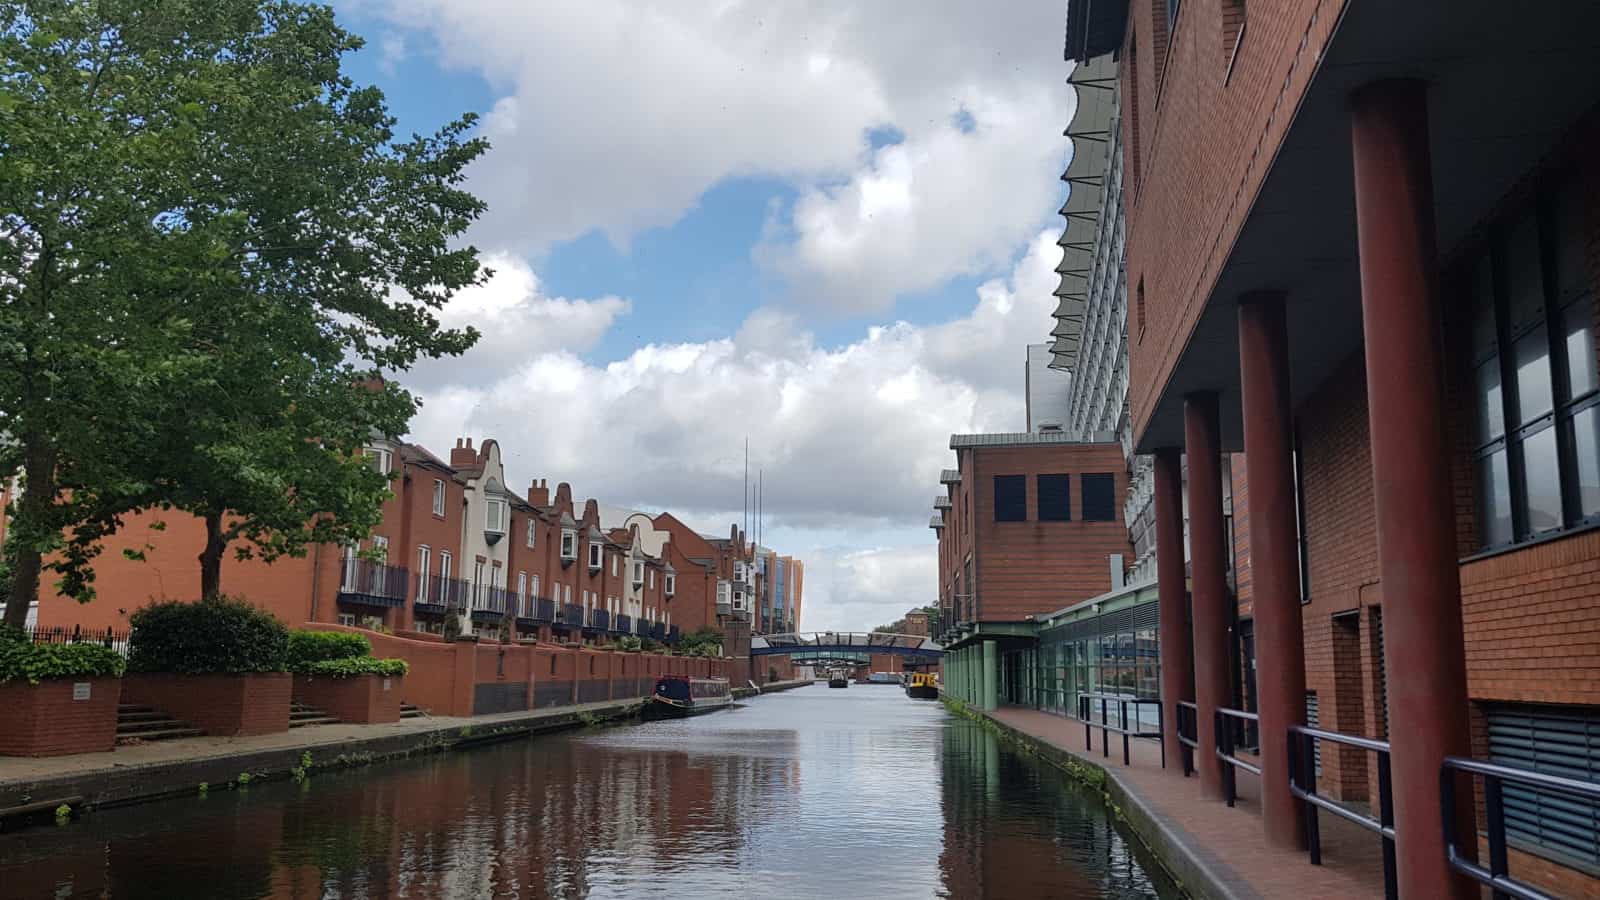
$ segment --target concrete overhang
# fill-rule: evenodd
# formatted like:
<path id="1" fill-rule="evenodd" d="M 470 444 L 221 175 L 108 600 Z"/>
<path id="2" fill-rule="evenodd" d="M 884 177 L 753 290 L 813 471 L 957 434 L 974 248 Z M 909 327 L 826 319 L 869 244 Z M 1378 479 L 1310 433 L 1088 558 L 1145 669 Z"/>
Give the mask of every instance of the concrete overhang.
<path id="1" fill-rule="evenodd" d="M 1183 444 L 1183 395 L 1206 390 L 1220 392 L 1223 449 L 1242 451 L 1236 310 L 1238 296 L 1256 290 L 1286 290 L 1293 402 L 1300 403 L 1362 345 L 1348 97 L 1357 87 L 1384 78 L 1405 77 L 1427 80 L 1438 249 L 1447 259 L 1490 214 L 1495 205 L 1600 98 L 1600 3 L 1572 2 L 1535 7 L 1482 0 L 1416 0 L 1404 3 L 1351 0 L 1217 279 L 1202 314 L 1136 440 L 1139 453 Z"/>

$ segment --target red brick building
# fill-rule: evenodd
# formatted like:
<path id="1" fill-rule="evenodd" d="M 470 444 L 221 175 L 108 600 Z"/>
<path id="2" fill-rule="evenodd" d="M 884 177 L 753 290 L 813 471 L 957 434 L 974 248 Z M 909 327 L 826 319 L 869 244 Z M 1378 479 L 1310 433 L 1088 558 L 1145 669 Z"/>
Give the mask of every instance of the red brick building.
<path id="1" fill-rule="evenodd" d="M 1260 695 L 1265 830 L 1289 846 L 1304 840 L 1287 780 L 1286 730 L 1313 715 L 1324 730 L 1390 740 L 1401 897 L 1475 896 L 1476 889 L 1448 865 L 1440 827 L 1441 761 L 1457 755 L 1592 780 L 1600 773 L 1600 481 L 1600 152 L 1600 60 L 1582 38 L 1600 26 L 1595 5 L 1289 0 L 1279 3 L 1074 1 L 1069 10 L 1068 53 L 1082 63 L 1113 54 L 1117 60 L 1129 289 L 1130 406 L 1136 450 L 1157 457 L 1157 515 L 1169 536 L 1182 535 L 1181 455 L 1187 459 L 1190 569 L 1169 562 L 1168 544 L 1159 548 L 1163 671 L 1189 667 L 1167 625 L 1191 629 L 1200 745 L 1212 744 L 1211 711 L 1226 703 L 1228 592 L 1221 499 L 1196 472 L 1217 471 L 1228 452 L 1250 487 L 1233 498 L 1248 554 L 1237 566 L 1238 594 L 1252 605 Z M 1508 786 L 1511 874 L 1566 895 L 1600 892 L 1600 821 L 1581 802 L 1573 818 L 1553 795 Z M 1325 747 L 1320 757 L 1324 788 L 1352 802 L 1377 800 L 1376 764 L 1368 752 Z M 1474 848 L 1487 821 L 1468 799 L 1457 804 L 1456 841 Z M 1221 763 L 1201 752 L 1201 784 L 1218 791 Z"/>

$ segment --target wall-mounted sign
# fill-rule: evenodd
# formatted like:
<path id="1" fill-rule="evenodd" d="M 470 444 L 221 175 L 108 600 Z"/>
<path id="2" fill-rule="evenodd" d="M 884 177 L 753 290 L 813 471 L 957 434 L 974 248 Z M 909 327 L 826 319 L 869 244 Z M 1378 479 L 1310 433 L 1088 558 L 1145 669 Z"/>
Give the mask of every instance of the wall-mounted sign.
<path id="1" fill-rule="evenodd" d="M 73 701 L 88 701 L 91 697 L 91 684 L 87 681 L 73 684 Z"/>

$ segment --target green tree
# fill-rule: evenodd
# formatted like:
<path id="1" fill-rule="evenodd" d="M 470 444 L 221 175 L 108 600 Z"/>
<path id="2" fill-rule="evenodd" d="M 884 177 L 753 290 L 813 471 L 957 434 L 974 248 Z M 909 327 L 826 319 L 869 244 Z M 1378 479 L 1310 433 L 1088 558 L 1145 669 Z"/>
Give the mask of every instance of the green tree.
<path id="1" fill-rule="evenodd" d="M 374 435 L 398 435 L 416 408 L 415 397 L 373 376 L 404 369 L 421 357 L 462 353 L 476 333 L 442 328 L 436 312 L 458 290 L 484 278 L 475 249 L 457 242 L 483 205 L 460 187 L 464 167 L 486 149 L 467 115 L 430 136 L 396 139 L 381 91 L 356 85 L 340 71 L 342 56 L 362 46 L 323 6 L 282 0 L 12 0 L 0 3 L 0 436 L 0 471 L 23 471 L 26 490 L 14 507 L 11 601 L 6 620 L 22 621 L 48 556 L 61 590 L 82 600 L 93 596 L 91 563 L 101 541 L 130 510 L 159 506 L 197 514 L 208 523 L 202 559 L 203 594 L 216 596 L 225 549 L 271 557 L 366 533 L 387 490 L 384 477 L 363 465 L 361 449 Z"/>

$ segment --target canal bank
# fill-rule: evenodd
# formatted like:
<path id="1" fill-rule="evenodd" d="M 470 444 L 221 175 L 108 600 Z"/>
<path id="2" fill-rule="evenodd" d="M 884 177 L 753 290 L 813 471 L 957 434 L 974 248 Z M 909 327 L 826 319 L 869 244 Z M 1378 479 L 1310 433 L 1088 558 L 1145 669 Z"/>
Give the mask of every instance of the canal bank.
<path id="1" fill-rule="evenodd" d="M 528 711 L 468 717 L 425 717 L 378 725 L 330 724 L 253 737 L 199 737 L 121 747 L 111 752 L 44 758 L 0 757 L 0 828 L 8 828 L 39 815 L 47 817 L 63 803 L 77 810 L 118 806 L 192 794 L 261 781 L 293 777 L 297 770 L 324 770 L 367 765 L 601 724 L 636 720 L 643 701 L 629 698 Z M 808 679 L 764 685 L 761 693 L 779 692 L 811 684 Z M 745 698 L 755 694 L 746 687 Z"/>
<path id="2" fill-rule="evenodd" d="M 1003 707 L 985 713 L 946 695 L 943 702 L 954 712 L 981 722 L 1023 753 L 1045 761 L 1103 797 L 1114 818 L 1145 850 L 1186 895 L 1207 900 L 1258 900 L 1265 897 L 1332 898 L 1383 895 L 1379 842 L 1336 816 L 1321 816 L 1323 865 L 1311 866 L 1305 854 L 1270 846 L 1259 826 L 1259 785 L 1246 774 L 1239 778 L 1239 798 L 1234 808 L 1223 808 L 1200 797 L 1198 778 L 1184 778 L 1178 765 L 1162 769 L 1159 744 L 1144 740 L 1130 741 L 1130 765 L 1122 766 L 1119 739 L 1113 734 L 1109 756 L 1101 752 L 1102 735 L 1093 733 L 1093 750 L 1083 751 L 1084 727 L 1079 721 L 1030 709 Z"/>

